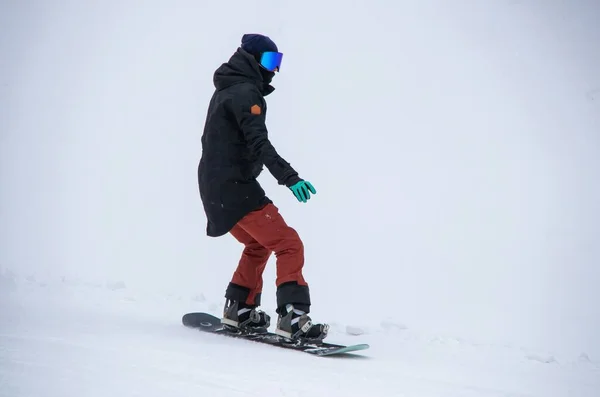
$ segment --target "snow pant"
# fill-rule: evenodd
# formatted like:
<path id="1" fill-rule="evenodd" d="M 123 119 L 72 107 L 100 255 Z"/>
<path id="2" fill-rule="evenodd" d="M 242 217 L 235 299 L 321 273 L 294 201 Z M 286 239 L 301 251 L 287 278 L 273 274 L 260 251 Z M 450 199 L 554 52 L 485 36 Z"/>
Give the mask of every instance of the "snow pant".
<path id="1" fill-rule="evenodd" d="M 263 274 L 268 260 L 274 251 L 276 257 L 277 312 L 280 313 L 284 306 L 291 303 L 298 309 L 309 312 L 311 303 L 309 288 L 303 276 L 302 271 L 304 264 L 304 246 L 297 232 L 287 224 L 274 204 L 270 203 L 260 209 L 249 213 L 236 224 L 230 232 L 244 247 L 240 260 L 226 291 L 225 297 L 232 300 L 239 301 L 251 306 L 256 306 L 260 305 L 263 284 Z"/>

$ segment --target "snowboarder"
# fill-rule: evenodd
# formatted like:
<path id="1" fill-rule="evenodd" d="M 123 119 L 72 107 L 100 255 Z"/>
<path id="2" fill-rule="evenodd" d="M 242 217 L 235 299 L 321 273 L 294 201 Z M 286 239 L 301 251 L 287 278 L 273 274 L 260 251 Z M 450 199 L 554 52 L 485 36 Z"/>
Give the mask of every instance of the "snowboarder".
<path id="1" fill-rule="evenodd" d="M 277 258 L 276 294 L 278 319 L 275 333 L 290 339 L 298 338 L 323 339 L 327 336 L 328 325 L 313 323 L 308 315 L 311 305 L 309 287 L 302 274 L 304 262 L 304 245 L 297 232 L 287 224 L 276 206 L 266 195 L 257 178 L 265 166 L 278 183 L 290 189 L 298 201 L 306 203 L 316 191 L 311 183 L 300 178 L 292 166 L 278 154 L 269 139 L 265 123 L 267 107 L 264 97 L 275 91 L 270 83 L 280 68 L 283 55 L 269 37 L 258 34 L 245 34 L 234 54 L 214 72 L 213 81 L 216 89 L 210 101 L 202 139 L 202 154 L 198 169 L 199 190 L 207 220 L 207 236 L 218 237 L 229 233 L 244 246 L 241 258 L 225 292 L 226 301 L 221 322 L 235 328 L 270 327 L 270 315 L 259 309 L 263 284 L 262 275 L 270 255 L 274 252 Z"/>

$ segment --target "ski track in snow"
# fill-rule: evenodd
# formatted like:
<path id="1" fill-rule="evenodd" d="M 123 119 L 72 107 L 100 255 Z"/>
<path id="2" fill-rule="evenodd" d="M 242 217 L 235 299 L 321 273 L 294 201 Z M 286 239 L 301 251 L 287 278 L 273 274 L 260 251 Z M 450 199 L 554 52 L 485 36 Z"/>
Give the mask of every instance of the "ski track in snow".
<path id="1" fill-rule="evenodd" d="M 456 338 L 426 335 L 412 330 L 403 324 L 386 320 L 371 329 L 349 324 L 335 324 L 328 341 L 342 343 L 368 342 L 372 347 L 351 357 L 322 358 L 189 330 L 180 325 L 181 314 L 190 311 L 208 311 L 218 315 L 221 303 L 212 302 L 201 295 L 186 297 L 163 293 L 145 294 L 129 290 L 122 282 L 98 284 L 61 280 L 54 282 L 38 282 L 34 277 L 20 278 L 13 275 L 0 276 L 0 397 L 83 396 L 255 396 L 439 396 L 500 396 L 504 397 L 597 396 L 600 389 L 600 365 L 588 356 L 563 357 L 519 347 L 474 343 Z"/>

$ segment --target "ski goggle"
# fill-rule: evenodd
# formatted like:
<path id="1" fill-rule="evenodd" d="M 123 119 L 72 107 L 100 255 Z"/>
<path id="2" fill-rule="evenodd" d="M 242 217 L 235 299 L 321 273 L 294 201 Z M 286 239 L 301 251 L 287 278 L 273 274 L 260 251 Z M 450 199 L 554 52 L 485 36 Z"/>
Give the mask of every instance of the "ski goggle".
<path id="1" fill-rule="evenodd" d="M 261 57 L 260 61 L 260 65 L 267 70 L 272 72 L 276 70 L 280 71 L 281 62 L 282 60 L 283 54 L 279 52 L 264 52 Z"/>

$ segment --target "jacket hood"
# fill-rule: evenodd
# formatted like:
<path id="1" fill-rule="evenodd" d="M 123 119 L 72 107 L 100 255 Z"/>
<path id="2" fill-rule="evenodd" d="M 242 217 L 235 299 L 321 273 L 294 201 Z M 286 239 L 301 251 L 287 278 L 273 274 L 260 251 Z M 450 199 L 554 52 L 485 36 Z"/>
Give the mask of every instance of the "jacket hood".
<path id="1" fill-rule="evenodd" d="M 240 48 L 239 48 L 231 57 L 227 63 L 223 63 L 215 72 L 213 78 L 214 85 L 217 90 L 221 90 L 236 84 L 245 83 L 251 83 L 256 85 L 264 96 L 268 95 L 276 89 L 265 81 L 258 64 L 252 55 Z"/>

